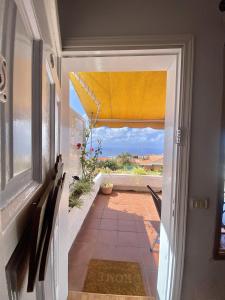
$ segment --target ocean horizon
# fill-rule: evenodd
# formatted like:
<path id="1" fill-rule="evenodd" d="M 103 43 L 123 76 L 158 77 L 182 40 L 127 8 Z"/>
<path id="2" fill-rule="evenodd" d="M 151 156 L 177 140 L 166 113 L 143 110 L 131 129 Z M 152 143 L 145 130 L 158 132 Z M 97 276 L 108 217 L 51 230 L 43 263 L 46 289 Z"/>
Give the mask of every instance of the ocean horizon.
<path id="1" fill-rule="evenodd" d="M 107 147 L 103 147 L 102 152 L 103 153 L 99 156 L 102 157 L 113 157 L 117 156 L 122 153 L 127 152 L 131 154 L 132 155 L 140 155 L 138 156 L 147 155 L 163 155 L 163 151 L 162 151 L 158 149 L 149 147 L 147 148 L 142 148 L 136 149 L 138 148 L 131 147 L 127 146 L 129 147 L 111 147 L 113 148 Z"/>

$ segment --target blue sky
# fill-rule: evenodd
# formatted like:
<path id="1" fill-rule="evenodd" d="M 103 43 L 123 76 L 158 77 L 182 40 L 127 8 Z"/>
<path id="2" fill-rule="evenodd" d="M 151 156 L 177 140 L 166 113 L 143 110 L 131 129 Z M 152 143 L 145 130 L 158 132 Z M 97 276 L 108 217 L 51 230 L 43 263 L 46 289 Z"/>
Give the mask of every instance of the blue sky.
<path id="1" fill-rule="evenodd" d="M 164 136 L 164 130 L 158 130 L 150 128 L 145 128 L 141 129 L 135 128 L 129 128 L 125 127 L 121 128 L 115 128 L 101 127 L 93 130 L 93 144 L 94 146 L 97 139 L 101 139 L 102 143 L 103 152 L 102 156 L 113 156 L 117 155 L 122 152 L 129 152 L 133 154 L 137 154 L 141 155 L 148 154 L 163 154 Z M 70 84 L 70 104 L 72 108 L 84 117 L 86 116 L 85 112 L 81 104 L 78 96 L 74 90 L 72 84 Z"/>

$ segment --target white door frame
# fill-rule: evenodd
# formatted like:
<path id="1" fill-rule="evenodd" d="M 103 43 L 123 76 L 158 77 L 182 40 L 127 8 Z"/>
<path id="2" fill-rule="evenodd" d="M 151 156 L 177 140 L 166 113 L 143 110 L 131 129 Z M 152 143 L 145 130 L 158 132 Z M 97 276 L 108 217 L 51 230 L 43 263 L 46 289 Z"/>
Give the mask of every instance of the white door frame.
<path id="1" fill-rule="evenodd" d="M 101 64 L 101 57 L 130 56 L 144 56 L 146 50 L 155 57 L 162 55 L 174 55 L 176 60 L 175 66 L 169 65 L 167 71 L 171 68 L 175 75 L 170 77 L 170 81 L 174 83 L 174 90 L 172 94 L 175 103 L 172 114 L 174 118 L 172 128 L 170 119 L 166 117 L 167 127 L 170 128 L 168 134 L 171 152 L 170 164 L 170 169 L 173 172 L 168 180 L 164 182 L 163 192 L 164 194 L 169 192 L 170 200 L 162 209 L 162 224 L 164 214 L 170 215 L 170 219 L 167 225 L 167 236 L 165 236 L 163 227 L 161 224 L 161 244 L 167 239 L 167 243 L 166 252 L 160 249 L 159 276 L 157 289 L 158 293 L 158 299 L 163 300 L 180 300 L 181 296 L 186 234 L 186 222 L 188 195 L 189 160 L 191 116 L 192 90 L 193 58 L 193 37 L 189 35 L 183 36 L 164 36 L 154 37 L 150 36 L 134 37 L 115 37 L 103 38 L 81 39 L 76 40 L 73 47 L 67 47 L 62 53 L 62 72 L 63 92 L 63 96 L 68 96 L 68 72 L 73 70 L 74 63 L 78 58 L 85 59 L 84 64 L 88 65 L 90 59 L 96 58 L 96 68 L 103 71 Z M 168 181 L 170 186 L 168 191 Z M 160 64 L 160 58 L 157 63 Z"/>

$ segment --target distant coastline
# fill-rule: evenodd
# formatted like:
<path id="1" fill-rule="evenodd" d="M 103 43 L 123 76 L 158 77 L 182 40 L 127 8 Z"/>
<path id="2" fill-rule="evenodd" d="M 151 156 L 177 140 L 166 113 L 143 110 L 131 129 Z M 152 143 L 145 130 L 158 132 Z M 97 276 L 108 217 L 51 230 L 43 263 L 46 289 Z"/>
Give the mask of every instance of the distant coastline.
<path id="1" fill-rule="evenodd" d="M 135 155 L 141 156 L 146 155 L 150 155 L 148 154 L 155 155 L 163 155 L 163 151 L 162 151 L 158 149 L 151 149 L 150 147 L 145 149 L 145 148 L 134 149 L 133 147 L 126 147 L 112 148 L 108 148 L 104 146 L 103 147 L 101 157 L 107 157 L 111 158 L 117 156 L 122 153 L 125 152 L 127 152 L 134 156 Z"/>

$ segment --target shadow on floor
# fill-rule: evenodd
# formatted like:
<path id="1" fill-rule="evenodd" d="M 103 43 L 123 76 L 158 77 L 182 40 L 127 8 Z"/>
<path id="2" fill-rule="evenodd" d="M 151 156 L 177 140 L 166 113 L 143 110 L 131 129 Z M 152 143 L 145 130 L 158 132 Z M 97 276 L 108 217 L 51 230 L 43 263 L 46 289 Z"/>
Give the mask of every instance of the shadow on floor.
<path id="1" fill-rule="evenodd" d="M 155 239 L 160 222 L 152 199 L 150 195 L 146 193 L 121 191 L 122 192 L 114 192 L 110 195 L 106 195 L 98 194 L 82 227 L 69 252 L 69 290 L 74 291 L 82 291 L 90 259 L 102 259 L 109 260 L 138 262 L 140 265 L 146 292 L 150 296 L 155 296 L 156 292 L 158 265 L 159 254 L 157 248 L 159 245 L 154 246 L 156 251 L 150 252 L 150 245 Z"/>

